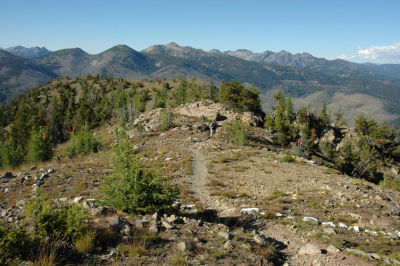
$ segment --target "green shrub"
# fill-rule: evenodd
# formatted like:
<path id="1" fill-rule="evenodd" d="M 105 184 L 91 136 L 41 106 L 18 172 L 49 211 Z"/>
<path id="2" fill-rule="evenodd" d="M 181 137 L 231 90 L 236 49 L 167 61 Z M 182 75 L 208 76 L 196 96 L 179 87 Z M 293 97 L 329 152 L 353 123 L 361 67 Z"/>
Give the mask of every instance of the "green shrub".
<path id="1" fill-rule="evenodd" d="M 13 167 L 17 166 L 22 163 L 23 159 L 23 152 L 20 146 L 16 146 L 14 142 L 11 138 L 10 138 L 1 143 L 0 148 L 0 167 L 5 167 L 9 166 Z"/>
<path id="2" fill-rule="evenodd" d="M 13 229 L 0 225 L 0 265 L 6 265 L 8 260 L 20 258 L 24 258 L 28 255 L 31 248 L 32 244 L 31 236 L 26 233 L 25 231 L 20 228 Z"/>
<path id="3" fill-rule="evenodd" d="M 391 190 L 398 191 L 400 192 L 400 180 L 398 179 L 396 179 L 390 176 L 385 175 L 384 178 L 379 184 L 380 185 L 386 188 Z"/>
<path id="4" fill-rule="evenodd" d="M 81 206 L 77 204 L 71 204 L 66 206 L 60 210 L 66 213 L 64 223 L 65 221 L 65 232 L 63 232 L 64 236 L 74 239 L 75 239 L 83 233 L 86 229 L 88 224 L 87 223 L 89 217 L 86 209 Z"/>
<path id="5" fill-rule="evenodd" d="M 228 137 L 235 143 L 241 145 L 246 145 L 248 142 L 248 136 L 246 132 L 245 126 L 243 122 L 239 120 L 236 120 L 228 124 L 227 131 Z"/>
<path id="6" fill-rule="evenodd" d="M 69 156 L 80 155 L 86 154 L 91 152 L 96 151 L 96 149 L 99 144 L 93 135 L 93 133 L 87 125 L 85 125 L 75 134 L 74 132 L 71 136 L 69 144 L 67 148 L 67 152 Z"/>
<path id="7" fill-rule="evenodd" d="M 296 160 L 290 155 L 286 155 L 280 160 L 283 162 L 293 162 Z"/>
<path id="8" fill-rule="evenodd" d="M 28 152 L 26 158 L 27 161 L 30 162 L 42 161 L 46 161 L 51 159 L 53 155 L 52 142 L 52 138 L 48 131 L 44 129 L 39 129 L 41 130 L 32 133 L 28 144 Z"/>
<path id="9" fill-rule="evenodd" d="M 40 237 L 43 237 L 53 235 L 70 239 L 74 239 L 84 231 L 87 225 L 88 216 L 86 210 L 82 207 L 76 204 L 73 204 L 58 208 L 48 197 L 37 194 L 31 201 L 25 204 L 24 212 L 25 222 L 33 226 L 35 234 Z"/>
<path id="10" fill-rule="evenodd" d="M 161 112 L 160 117 L 160 121 L 159 130 L 164 131 L 165 131 L 173 127 L 173 113 L 170 111 L 166 109 L 165 110 Z"/>
<path id="11" fill-rule="evenodd" d="M 131 157 L 131 148 L 127 138 L 123 132 L 117 132 L 119 144 L 115 151 L 116 153 L 116 160 L 115 175 L 106 180 L 106 185 L 101 189 L 105 196 L 104 203 L 110 205 L 117 209 L 130 213 L 152 213 L 157 211 L 162 212 L 170 212 L 173 210 L 171 206 L 179 194 L 179 190 L 176 186 L 172 186 L 162 180 L 155 172 L 144 170 L 135 159 Z"/>

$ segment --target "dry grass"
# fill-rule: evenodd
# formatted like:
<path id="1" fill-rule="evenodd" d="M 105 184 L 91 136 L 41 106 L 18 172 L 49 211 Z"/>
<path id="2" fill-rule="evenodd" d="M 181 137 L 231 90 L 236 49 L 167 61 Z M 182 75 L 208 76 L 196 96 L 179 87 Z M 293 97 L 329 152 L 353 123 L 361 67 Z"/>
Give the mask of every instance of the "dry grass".
<path id="1" fill-rule="evenodd" d="M 132 234 L 133 239 L 131 244 L 122 244 L 117 247 L 117 250 L 126 256 L 131 257 L 138 257 L 146 253 L 147 248 L 151 245 L 151 242 L 158 238 L 158 235 L 157 235 L 146 230 L 142 230 L 136 229 Z"/>
<path id="2" fill-rule="evenodd" d="M 96 235 L 96 231 L 94 230 L 87 230 L 76 240 L 75 244 L 75 248 L 78 253 L 83 254 L 88 253 L 92 251 L 94 247 Z"/>

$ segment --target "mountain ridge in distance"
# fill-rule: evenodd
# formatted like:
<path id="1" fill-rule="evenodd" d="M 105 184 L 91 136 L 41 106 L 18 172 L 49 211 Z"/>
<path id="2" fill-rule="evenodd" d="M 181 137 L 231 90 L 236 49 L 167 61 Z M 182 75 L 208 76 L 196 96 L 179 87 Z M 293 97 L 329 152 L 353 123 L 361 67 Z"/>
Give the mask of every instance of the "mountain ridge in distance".
<path id="1" fill-rule="evenodd" d="M 4 50 L 18 56 L 22 57 L 26 59 L 30 59 L 43 56 L 48 54 L 52 52 L 45 47 L 31 47 L 29 48 L 18 45 L 19 46 L 17 46 L 6 48 Z"/>
<path id="2" fill-rule="evenodd" d="M 363 66 L 342 60 L 330 60 L 314 57 L 307 53 L 293 55 L 286 51 L 276 52 L 267 51 L 259 54 L 244 49 L 238 50 L 242 55 L 232 55 L 230 51 L 223 52 L 216 50 L 206 51 L 188 46 L 179 46 L 176 42 L 163 45 L 153 45 L 139 52 L 126 45 L 117 45 L 98 54 L 89 54 L 80 48 L 64 49 L 53 52 L 44 56 L 32 59 L 20 59 L 42 71 L 56 77 L 64 76 L 77 77 L 89 74 L 138 79 L 166 79 L 178 77 L 195 77 L 205 80 L 226 81 L 237 80 L 248 85 L 255 84 L 262 94 L 264 108 L 268 110 L 273 102 L 271 95 L 279 89 L 292 96 L 296 106 L 303 104 L 307 101 L 320 101 L 327 100 L 334 113 L 341 105 L 347 113 L 356 110 L 352 116 L 360 112 L 367 111 L 367 115 L 373 111 L 367 106 L 379 106 L 379 110 L 373 112 L 380 114 L 378 120 L 392 121 L 400 117 L 400 91 L 400 81 L 388 78 L 372 69 L 367 69 Z M 1 100 L 2 104 L 20 94 L 21 89 L 13 91 L 7 88 L 7 82 L 14 80 L 25 80 L 16 72 L 12 75 L 1 75 L 6 70 L 0 68 L 0 81 L 2 85 L 0 91 L 8 91 L 8 95 Z M 35 86 L 42 84 L 50 78 L 44 75 L 43 80 L 39 81 Z M 244 55 L 253 57 L 252 61 L 244 59 Z M 351 101 L 346 101 L 352 95 L 358 95 Z M 260 62 L 255 62 L 257 55 Z"/>

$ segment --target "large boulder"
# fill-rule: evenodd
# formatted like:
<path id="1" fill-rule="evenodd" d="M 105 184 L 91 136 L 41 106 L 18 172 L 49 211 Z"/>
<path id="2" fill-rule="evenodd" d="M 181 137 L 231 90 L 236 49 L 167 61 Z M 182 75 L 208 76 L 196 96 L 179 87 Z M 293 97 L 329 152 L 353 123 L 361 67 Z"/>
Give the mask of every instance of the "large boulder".
<path id="1" fill-rule="evenodd" d="M 249 112 L 244 112 L 242 115 L 242 122 L 251 126 L 259 126 L 262 121 L 262 119 L 261 118 L 254 115 L 253 113 Z"/>

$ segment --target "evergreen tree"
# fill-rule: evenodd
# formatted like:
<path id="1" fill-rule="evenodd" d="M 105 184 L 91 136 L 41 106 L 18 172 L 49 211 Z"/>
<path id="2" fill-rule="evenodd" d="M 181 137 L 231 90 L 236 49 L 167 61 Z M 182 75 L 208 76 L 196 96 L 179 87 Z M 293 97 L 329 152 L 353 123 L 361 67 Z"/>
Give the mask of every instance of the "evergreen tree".
<path id="1" fill-rule="evenodd" d="M 81 128 L 76 134 L 72 133 L 69 144 L 67 148 L 67 151 L 69 156 L 80 155 L 86 154 L 90 152 L 96 151 L 97 146 L 99 145 L 88 125 L 85 125 L 81 127 Z"/>
<path id="2" fill-rule="evenodd" d="M 52 138 L 48 131 L 48 130 L 42 128 L 41 130 L 35 131 L 32 132 L 28 145 L 28 150 L 27 154 L 26 159 L 29 162 L 42 161 L 46 161 L 51 159 L 53 155 L 52 142 Z"/>
<path id="3" fill-rule="evenodd" d="M 330 116 L 327 112 L 327 105 L 325 100 L 323 103 L 323 105 L 320 114 L 318 118 L 320 122 L 320 128 L 323 132 L 323 128 L 324 130 L 330 122 Z"/>
<path id="4" fill-rule="evenodd" d="M 214 85 L 214 81 L 212 80 L 211 80 L 208 85 L 206 89 L 207 93 L 207 98 L 212 100 L 215 101 L 216 101 L 218 92 L 218 88 Z"/>
<path id="5" fill-rule="evenodd" d="M 24 155 L 22 148 L 15 143 L 11 137 L 9 137 L 1 143 L 0 150 L 0 167 L 5 167 L 9 166 L 13 167 L 17 166 L 22 163 Z"/>
<path id="6" fill-rule="evenodd" d="M 179 105 L 186 103 L 186 99 L 187 81 L 184 79 L 182 79 L 177 89 L 175 94 L 176 104 Z"/>
<path id="7" fill-rule="evenodd" d="M 133 214 L 140 213 L 144 214 L 147 213 L 162 212 L 167 213 L 173 211 L 172 205 L 179 194 L 178 186 L 172 186 L 165 182 L 153 171 L 145 171 L 136 159 L 131 157 L 132 151 L 128 140 L 123 129 L 117 132 L 118 145 L 115 150 L 116 156 L 116 166 L 114 170 L 114 175 L 104 181 L 107 185 L 102 187 L 102 192 L 107 196 L 104 200 L 105 204 L 112 206 L 117 209 Z"/>
<path id="8" fill-rule="evenodd" d="M 265 121 L 264 126 L 266 128 L 271 128 L 275 125 L 274 124 L 273 120 L 269 112 L 267 112 L 265 117 Z"/>

